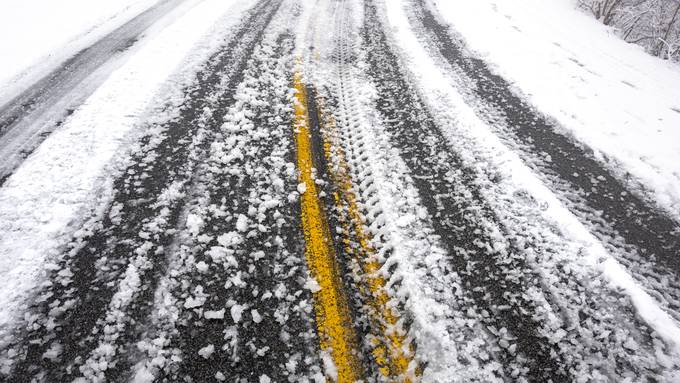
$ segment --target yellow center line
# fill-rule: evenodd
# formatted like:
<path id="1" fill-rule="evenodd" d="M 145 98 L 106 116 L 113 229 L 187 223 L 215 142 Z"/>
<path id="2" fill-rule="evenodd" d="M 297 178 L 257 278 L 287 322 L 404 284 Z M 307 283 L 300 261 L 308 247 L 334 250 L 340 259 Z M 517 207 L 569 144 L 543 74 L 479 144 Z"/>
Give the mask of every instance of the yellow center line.
<path id="1" fill-rule="evenodd" d="M 329 353 L 334 363 L 339 383 L 354 382 L 362 379 L 363 373 L 358 356 L 357 337 L 353 327 L 347 298 L 340 275 L 329 227 L 314 178 L 312 144 L 308 119 L 307 94 L 301 73 L 297 71 L 294 75 L 295 101 L 294 110 L 295 114 L 294 123 L 298 168 L 300 173 L 299 180 L 304 187 L 301 191 L 301 201 L 302 223 L 306 244 L 305 252 L 311 274 L 320 287 L 314 294 L 316 324 L 319 337 L 321 350 Z"/>
<path id="2" fill-rule="evenodd" d="M 407 340 L 406 335 L 400 331 L 399 318 L 390 304 L 390 298 L 386 290 L 386 281 L 380 274 L 381 265 L 375 258 L 375 250 L 371 244 L 371 235 L 365 231 L 362 218 L 353 189 L 350 175 L 344 152 L 338 143 L 339 139 L 335 120 L 332 115 L 328 115 L 324 113 L 323 99 L 317 98 L 317 105 L 320 123 L 323 124 L 324 153 L 329 163 L 330 175 L 338 190 L 333 195 L 337 206 L 348 213 L 348 219 L 340 220 L 344 232 L 349 233 L 353 237 L 345 236 L 344 243 L 347 251 L 362 265 L 369 303 L 373 307 L 371 321 L 374 326 L 379 329 L 383 339 L 376 341 L 372 352 L 381 374 L 388 379 L 398 379 L 404 382 L 412 382 L 418 380 L 418 371 L 417 364 L 413 359 L 414 350 L 412 344 Z"/>

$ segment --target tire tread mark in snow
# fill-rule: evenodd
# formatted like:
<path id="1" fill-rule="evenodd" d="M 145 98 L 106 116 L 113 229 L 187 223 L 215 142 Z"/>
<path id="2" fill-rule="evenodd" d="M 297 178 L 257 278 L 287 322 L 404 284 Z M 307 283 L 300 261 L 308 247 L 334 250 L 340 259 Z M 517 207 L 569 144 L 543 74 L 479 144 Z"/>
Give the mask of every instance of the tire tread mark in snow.
<path id="1" fill-rule="evenodd" d="M 15 342 L 9 346 L 19 355 L 11 377 L 27 380 L 43 372 L 50 381 L 61 381 L 72 374 L 77 374 L 77 366 L 97 344 L 97 334 L 91 333 L 106 321 L 103 317 L 135 250 L 145 241 L 139 237 L 143 227 L 155 218 L 166 216 L 164 224 L 167 230 L 154 238 L 148 270 L 140 272 L 142 292 L 131 307 L 127 320 L 131 324 L 146 317 L 151 306 L 155 282 L 164 269 L 163 248 L 172 241 L 181 203 L 171 206 L 168 216 L 155 203 L 173 182 L 187 183 L 193 170 L 188 159 L 192 154 L 192 138 L 199 126 L 205 125 L 212 129 L 220 128 L 216 121 L 202 122 L 206 107 L 213 107 L 212 116 L 220 117 L 233 101 L 231 93 L 239 82 L 247 62 L 262 32 L 277 9 L 280 0 L 258 2 L 228 40 L 227 44 L 210 58 L 196 76 L 196 82 L 186 90 L 187 101 L 180 108 L 179 117 L 165 124 L 165 135 L 159 145 L 148 152 L 142 151 L 133 155 L 133 161 L 121 178 L 114 182 L 115 193 L 114 201 L 101 222 L 95 223 L 94 228 L 82 228 L 86 238 L 76 238 L 59 265 L 61 269 L 50 274 L 51 284 L 42 293 L 31 310 L 46 323 L 36 323 L 34 317 L 24 330 L 18 328 Z M 47 330 L 54 308 L 66 303 L 71 305 L 57 318 L 54 329 Z M 59 358 L 51 360 L 42 357 L 54 344 L 62 348 Z M 218 105 L 210 105 L 219 84 L 228 83 L 218 96 Z M 119 342 L 135 341 L 135 334 L 126 334 Z M 111 379 L 121 370 L 110 365 Z M 145 145 L 155 137 L 147 136 L 142 139 Z M 116 214 L 111 214 L 114 206 L 123 206 Z M 206 141 L 195 149 L 206 148 Z"/>
<path id="2" fill-rule="evenodd" d="M 373 236 L 365 225 L 365 216 L 358 202 L 357 196 L 354 192 L 355 184 L 351 178 L 349 168 L 344 151 L 340 147 L 335 117 L 329 113 L 327 107 L 337 100 L 331 99 L 327 100 L 316 92 L 315 88 L 309 86 L 307 90 L 310 121 L 310 132 L 312 140 L 312 151 L 316 154 L 317 177 L 323 180 L 321 188 L 327 194 L 322 200 L 327 208 L 330 227 L 341 228 L 340 232 L 334 236 L 339 262 L 344 272 L 345 286 L 356 294 L 349 295 L 354 319 L 358 318 L 362 323 L 363 331 L 360 332 L 366 356 L 372 359 L 372 365 L 377 371 L 376 376 L 391 381 L 396 380 L 406 382 L 418 381 L 419 368 L 413 360 L 415 346 L 406 336 L 409 329 L 408 318 L 402 315 L 403 309 L 387 288 L 389 279 L 380 274 L 380 269 L 383 265 L 376 257 L 376 250 L 372 244 Z"/>
<path id="3" fill-rule="evenodd" d="M 305 191 L 300 195 L 302 224 L 306 245 L 305 252 L 311 275 L 317 282 L 321 289 L 314 294 L 317 330 L 321 350 L 329 353 L 337 369 L 337 380 L 341 382 L 363 380 L 364 372 L 358 355 L 359 343 L 352 316 L 348 296 L 348 287 L 343 280 L 343 266 L 338 260 L 337 243 L 331 233 L 328 210 L 329 205 L 325 203 L 319 182 L 325 183 L 326 170 L 319 139 L 318 118 L 313 91 L 302 82 L 302 72 L 296 71 L 294 78 L 294 86 L 296 90 L 295 115 L 294 125 L 297 153 L 297 162 L 300 175 L 298 180 L 305 185 Z"/>
<path id="4" fill-rule="evenodd" d="M 337 233 L 337 228 L 344 227 L 343 222 L 346 214 L 337 205 L 335 198 L 338 189 L 337 184 L 333 181 L 332 166 L 324 153 L 327 142 L 324 138 L 322 118 L 317 103 L 317 89 L 311 86 L 307 86 L 309 117 L 309 127 L 311 139 L 311 149 L 316 172 L 316 179 L 323 181 L 317 184 L 321 192 L 319 196 L 327 214 L 328 224 L 332 231 L 333 247 L 336 255 L 340 276 L 347 291 L 349 306 L 349 313 L 358 339 L 363 341 L 359 344 L 361 355 L 358 356 L 364 375 L 370 378 L 379 376 L 379 365 L 372 353 L 372 346 L 367 339 L 371 338 L 369 318 L 364 309 L 370 305 L 361 291 L 362 286 L 354 286 L 361 283 L 358 279 L 362 272 L 358 272 L 354 265 L 351 246 L 348 242 L 350 238 L 355 238 L 354 233 L 345 232 Z M 333 99 L 327 102 L 334 103 Z"/>
<path id="5" fill-rule="evenodd" d="M 616 233 L 594 233 L 607 242 L 617 234 L 624 238 L 625 242 L 636 247 L 640 254 L 674 271 L 678 275 L 680 269 L 680 225 L 632 192 L 579 144 L 556 131 L 555 125 L 512 91 L 510 84 L 500 76 L 492 72 L 484 61 L 466 54 L 466 47 L 452 36 L 447 26 L 442 24 L 424 0 L 414 0 L 416 18 L 422 28 L 454 70 L 458 69 L 473 82 L 472 92 L 485 104 L 490 106 L 499 113 L 509 131 L 510 139 L 518 141 L 532 152 L 539 157 L 550 156 L 550 161 L 541 161 L 542 170 L 555 174 L 581 197 L 582 201 L 593 211 L 588 215 L 575 212 L 580 219 L 593 220 L 596 225 L 603 219 Z M 561 193 L 556 194 L 561 198 L 572 198 Z M 483 119 L 489 113 L 479 113 Z M 574 209 L 572 204 L 567 203 L 570 209 Z M 599 216 L 593 212 L 603 212 Z M 578 207 L 580 201 L 575 201 Z"/>
<path id="6" fill-rule="evenodd" d="M 518 362 L 530 381 L 570 381 L 569 369 L 546 337 L 541 334 L 541 326 L 534 317 L 535 306 L 526 299 L 525 273 L 530 273 L 522 258 L 512 250 L 494 250 L 494 240 L 483 222 L 495 220 L 474 185 L 474 175 L 449 148 L 444 137 L 426 111 L 418 95 L 405 78 L 397 57 L 391 50 L 375 5 L 368 0 L 365 4 L 365 24 L 363 35 L 369 66 L 368 73 L 378 90 L 377 110 L 383 117 L 391 140 L 401 153 L 403 160 L 409 168 L 423 204 L 432 218 L 434 228 L 451 257 L 451 261 L 464 283 L 465 288 L 480 312 L 485 313 L 485 324 L 492 333 L 503 334 L 505 328 L 514 338 L 516 352 L 501 349 L 499 356 L 506 367 Z M 512 366 L 507 376 L 513 376 Z"/>

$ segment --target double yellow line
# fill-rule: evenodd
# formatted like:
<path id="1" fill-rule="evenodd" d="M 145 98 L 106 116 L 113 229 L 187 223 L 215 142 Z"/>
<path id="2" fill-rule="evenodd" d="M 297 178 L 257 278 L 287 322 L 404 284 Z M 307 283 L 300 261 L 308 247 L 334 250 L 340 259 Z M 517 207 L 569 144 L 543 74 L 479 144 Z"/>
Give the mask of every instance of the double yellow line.
<path id="1" fill-rule="evenodd" d="M 356 333 L 352 322 L 347 295 L 340 272 L 327 219 L 314 177 L 314 159 L 309 121 L 308 94 L 300 72 L 296 71 L 293 81 L 296 92 L 294 109 L 295 113 L 294 124 L 298 168 L 300 173 L 302 225 L 306 242 L 306 256 L 311 274 L 320 287 L 314 292 L 316 321 L 321 350 L 330 354 L 338 375 L 329 377 L 338 382 L 353 382 L 363 380 L 364 375 Z M 385 289 L 386 282 L 379 272 L 381 265 L 374 259 L 375 251 L 370 243 L 371 237 L 365 230 L 352 186 L 347 163 L 337 141 L 337 127 L 332 116 L 320 112 L 318 120 L 324 124 L 324 154 L 328 160 L 337 165 L 329 172 L 331 180 L 335 184 L 334 201 L 338 207 L 347 209 L 347 217 L 340 222 L 344 233 L 352 233 L 353 237 L 344 236 L 343 243 L 347 252 L 361 265 L 365 284 L 359 287 L 371 307 L 370 321 L 372 327 L 380 332 L 380 336 L 370 340 L 371 352 L 381 374 L 386 379 L 411 382 L 417 379 L 417 366 L 413 358 L 414 349 L 402 331 L 398 316 L 390 305 L 390 298 Z M 317 105 L 323 109 L 322 99 L 317 99 Z"/>
<path id="2" fill-rule="evenodd" d="M 304 188 L 301 197 L 302 224 L 306 243 L 306 256 L 312 276 L 320 287 L 314 294 L 317 329 L 322 351 L 329 352 L 337 370 L 337 382 L 354 382 L 362 379 L 363 373 L 358 354 L 357 337 L 352 324 L 348 301 L 344 290 L 329 228 L 319 195 L 313 173 L 314 167 L 311 134 L 308 121 L 307 94 L 300 72 L 294 74 L 295 102 L 295 116 L 294 125 L 297 150 L 297 163 L 300 174 L 299 179 Z"/>

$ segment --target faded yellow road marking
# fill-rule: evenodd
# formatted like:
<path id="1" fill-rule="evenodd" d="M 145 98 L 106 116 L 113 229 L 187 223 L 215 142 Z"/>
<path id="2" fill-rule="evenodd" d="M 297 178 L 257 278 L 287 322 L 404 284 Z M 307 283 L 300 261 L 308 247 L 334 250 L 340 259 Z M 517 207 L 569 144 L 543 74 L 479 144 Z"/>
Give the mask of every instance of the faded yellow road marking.
<path id="1" fill-rule="evenodd" d="M 342 383 L 362 380 L 363 373 L 358 356 L 357 338 L 352 322 L 347 298 L 340 275 L 329 227 L 318 192 L 313 173 L 314 168 L 311 137 L 308 120 L 307 94 L 301 73 L 296 72 L 294 76 L 294 87 L 296 91 L 294 108 L 295 114 L 294 126 L 297 149 L 297 163 L 300 174 L 299 179 L 305 190 L 301 194 L 302 225 L 306 242 L 306 256 L 312 277 L 316 279 L 320 289 L 314 293 L 316 321 L 321 350 L 330 354 L 337 370 L 337 382 Z"/>
<path id="2" fill-rule="evenodd" d="M 404 333 L 400 332 L 399 319 L 394 310 L 390 305 L 390 298 L 385 288 L 386 282 L 379 272 L 381 265 L 375 258 L 375 250 L 371 244 L 371 235 L 365 231 L 363 222 L 352 185 L 349 169 L 344 152 L 340 146 L 336 123 L 332 115 L 324 113 L 323 98 L 317 98 L 318 119 L 323 126 L 324 154 L 329 162 L 330 176 L 336 187 L 333 197 L 338 208 L 347 212 L 347 218 L 341 220 L 343 231 L 352 235 L 344 237 L 343 242 L 349 254 L 354 257 L 362 267 L 365 281 L 364 293 L 373 310 L 370 320 L 373 326 L 379 330 L 382 339 L 375 339 L 372 352 L 381 374 L 392 381 L 412 382 L 418 380 L 418 371 L 417 364 L 413 359 L 414 349 Z"/>

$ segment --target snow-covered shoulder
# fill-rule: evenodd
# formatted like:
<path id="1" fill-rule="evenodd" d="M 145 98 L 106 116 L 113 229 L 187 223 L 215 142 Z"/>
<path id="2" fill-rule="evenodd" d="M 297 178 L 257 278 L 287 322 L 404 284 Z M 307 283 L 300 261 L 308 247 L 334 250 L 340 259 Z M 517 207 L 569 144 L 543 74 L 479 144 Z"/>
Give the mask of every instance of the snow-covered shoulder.
<path id="1" fill-rule="evenodd" d="M 680 74 L 680 66 L 650 56 L 639 47 L 622 41 L 614 32 L 578 9 L 574 0 L 545 1 L 537 0 L 521 0 L 510 2 L 480 0 L 476 1 L 435 1 L 439 13 L 466 42 L 470 48 L 478 53 L 519 90 L 542 112 L 556 119 L 568 134 L 592 148 L 607 166 L 624 179 L 629 175 L 652 193 L 655 200 L 678 218 L 680 210 Z"/>
<path id="2" fill-rule="evenodd" d="M 6 0 L 2 2 L 0 16 L 0 36 L 4 36 L 0 42 L 0 105 L 5 102 L 75 53 L 93 43 L 98 39 L 152 6 L 160 0 L 122 0 L 107 2 L 96 2 L 84 0 L 49 1 L 45 0 Z"/>

